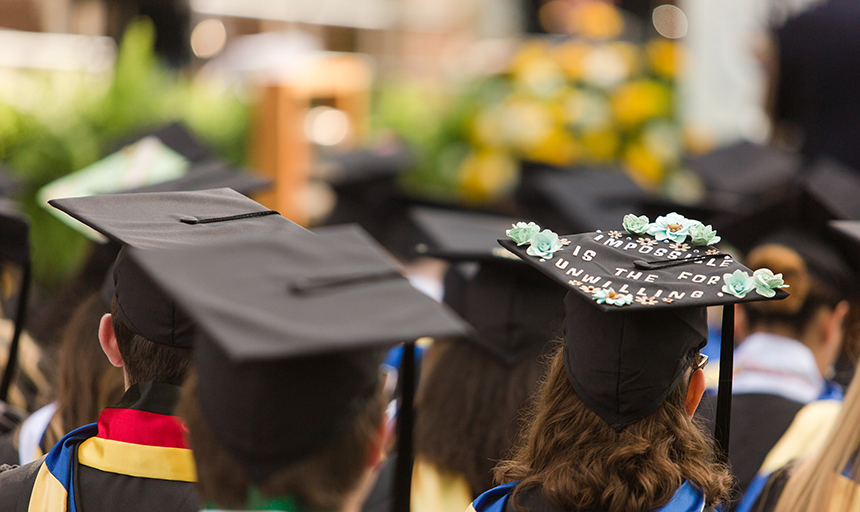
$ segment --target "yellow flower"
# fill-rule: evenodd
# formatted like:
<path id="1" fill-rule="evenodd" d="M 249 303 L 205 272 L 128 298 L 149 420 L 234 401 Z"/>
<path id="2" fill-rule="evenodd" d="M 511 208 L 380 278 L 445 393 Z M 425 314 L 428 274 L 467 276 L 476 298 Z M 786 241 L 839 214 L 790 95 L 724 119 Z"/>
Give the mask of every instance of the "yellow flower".
<path id="1" fill-rule="evenodd" d="M 518 183 L 519 173 L 518 164 L 511 156 L 504 152 L 487 149 L 479 149 L 470 153 L 461 163 L 458 173 L 458 179 L 460 190 L 465 198 L 477 202 L 481 202 L 496 198 L 511 193 Z"/>
<path id="2" fill-rule="evenodd" d="M 672 98 L 671 91 L 666 87 L 651 80 L 643 79 L 629 82 L 620 86 L 613 91 L 611 98 L 614 114 L 619 123 L 627 127 L 635 126 L 651 118 L 667 116 L 672 112 Z"/>
<path id="3" fill-rule="evenodd" d="M 610 129 L 602 130 L 587 130 L 581 135 L 583 149 L 587 153 L 590 160 L 596 162 L 609 162 L 616 158 L 619 149 L 620 141 L 618 133 Z"/>
<path id="4" fill-rule="evenodd" d="M 601 129 L 609 127 L 612 122 L 612 111 L 607 97 L 603 94 L 592 90 L 582 89 L 573 89 L 567 93 L 563 101 L 565 123 L 579 127 L 590 129 Z"/>
<path id="5" fill-rule="evenodd" d="M 580 80 L 583 76 L 583 66 L 585 58 L 591 50 L 591 46 L 579 40 L 571 40 L 555 47 L 553 51 L 553 55 L 556 61 L 570 80 Z"/>
<path id="6" fill-rule="evenodd" d="M 581 150 L 577 141 L 568 133 L 559 126 L 545 138 L 541 142 L 523 154 L 527 159 L 552 165 L 559 166 L 566 166 L 571 164 L 581 155 Z"/>
<path id="7" fill-rule="evenodd" d="M 662 181 L 664 176 L 665 170 L 662 164 L 658 158 L 647 150 L 638 140 L 626 147 L 623 158 L 625 166 L 635 180 L 644 186 L 652 188 L 658 186 Z"/>
<path id="8" fill-rule="evenodd" d="M 682 62 L 682 49 L 678 43 L 667 39 L 657 38 L 648 43 L 646 49 L 650 65 L 656 74 L 662 76 L 669 78 L 673 78 L 677 76 L 681 70 Z"/>
<path id="9" fill-rule="evenodd" d="M 523 44 L 511 60 L 509 67 L 510 72 L 515 75 L 521 74 L 533 63 L 550 57 L 550 48 L 548 44 L 542 40 L 538 39 L 533 39 Z"/>
<path id="10" fill-rule="evenodd" d="M 547 138 L 558 123 L 554 112 L 544 103 L 520 97 L 514 97 L 507 100 L 500 115 L 503 139 L 507 145 L 517 148 L 522 151 L 527 151 L 540 144 Z"/>
<path id="11" fill-rule="evenodd" d="M 568 24 L 570 32 L 581 36 L 585 38 L 597 40 L 614 38 L 620 35 L 624 29 L 624 20 L 619 10 L 609 3 L 597 0 L 583 2 L 571 9 Z"/>

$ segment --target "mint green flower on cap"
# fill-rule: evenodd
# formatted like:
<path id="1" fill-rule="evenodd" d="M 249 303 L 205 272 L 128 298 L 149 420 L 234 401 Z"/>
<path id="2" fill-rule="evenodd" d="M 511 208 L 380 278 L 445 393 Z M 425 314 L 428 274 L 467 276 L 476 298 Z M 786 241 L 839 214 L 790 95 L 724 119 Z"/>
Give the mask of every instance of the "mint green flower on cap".
<path id="1" fill-rule="evenodd" d="M 723 274 L 724 284 L 722 287 L 722 291 L 740 298 L 744 298 L 749 292 L 756 288 L 755 283 L 753 278 L 749 276 L 747 272 L 737 269 L 731 274 Z"/>
<path id="2" fill-rule="evenodd" d="M 760 295 L 770 298 L 774 296 L 776 288 L 785 288 L 790 285 L 785 284 L 781 273 L 775 275 L 770 269 L 762 268 L 754 271 L 752 278 L 756 292 Z"/>
<path id="3" fill-rule="evenodd" d="M 620 294 L 616 292 L 612 288 L 606 289 L 597 289 L 593 294 L 593 297 L 598 304 L 608 304 L 618 306 L 622 306 L 630 304 L 633 302 L 633 296 L 630 294 Z"/>
<path id="4" fill-rule="evenodd" d="M 665 216 L 661 216 L 656 219 L 654 223 L 649 224 L 647 232 L 655 237 L 657 241 L 668 240 L 674 242 L 683 242 L 687 237 L 689 230 L 692 226 L 702 224 L 699 221 L 688 219 L 679 214 L 672 212 Z"/>
<path id="5" fill-rule="evenodd" d="M 692 243 L 698 246 L 704 246 L 713 245 L 720 242 L 721 237 L 716 235 L 716 231 L 709 225 L 706 226 L 700 223 L 694 225 L 689 228 L 688 232 L 691 238 Z"/>
<path id="6" fill-rule="evenodd" d="M 557 234 L 547 229 L 535 234 L 530 238 L 530 245 L 527 251 L 528 255 L 544 258 L 549 258 L 555 252 L 563 248 L 563 244 L 559 239 Z"/>
<path id="7" fill-rule="evenodd" d="M 506 235 L 516 242 L 518 246 L 528 244 L 533 236 L 540 231 L 540 227 L 533 222 L 526 223 L 524 222 L 520 222 L 513 224 L 511 229 L 506 230 Z"/>
<path id="8" fill-rule="evenodd" d="M 647 216 L 637 216 L 633 214 L 626 214 L 623 219 L 622 226 L 628 234 L 645 234 L 648 230 L 650 222 Z"/>

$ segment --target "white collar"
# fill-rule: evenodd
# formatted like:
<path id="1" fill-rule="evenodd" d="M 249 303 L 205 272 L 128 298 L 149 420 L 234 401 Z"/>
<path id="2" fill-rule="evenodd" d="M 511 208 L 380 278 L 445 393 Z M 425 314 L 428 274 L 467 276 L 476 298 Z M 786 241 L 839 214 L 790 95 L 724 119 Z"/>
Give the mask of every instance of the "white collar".
<path id="1" fill-rule="evenodd" d="M 733 394 L 742 394 L 761 393 L 778 395 L 788 399 L 805 404 L 816 400 L 824 390 L 826 384 L 811 350 L 798 340 L 770 333 L 758 332 L 747 337 L 736 349 L 734 359 Z"/>

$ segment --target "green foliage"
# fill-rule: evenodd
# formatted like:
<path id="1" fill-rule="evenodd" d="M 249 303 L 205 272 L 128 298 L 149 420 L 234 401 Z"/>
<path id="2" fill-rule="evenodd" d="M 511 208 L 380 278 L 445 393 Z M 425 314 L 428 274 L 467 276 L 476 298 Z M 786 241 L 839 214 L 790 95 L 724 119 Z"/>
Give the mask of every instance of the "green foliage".
<path id="1" fill-rule="evenodd" d="M 22 72 L 16 75 L 17 87 L 0 85 L 0 89 L 6 88 L 5 101 L 0 98 L 0 162 L 6 164 L 23 184 L 21 200 L 25 211 L 31 216 L 31 237 L 35 278 L 40 284 L 50 287 L 69 277 L 80 265 L 89 246 L 84 238 L 36 204 L 35 192 L 49 182 L 91 164 L 106 155 L 117 142 L 143 130 L 174 120 L 181 120 L 220 156 L 236 164 L 244 161 L 249 108 L 233 94 L 213 84 L 171 71 L 161 65 L 153 51 L 155 34 L 152 22 L 141 19 L 128 26 L 121 43 L 113 72 L 102 77 L 65 72 Z"/>

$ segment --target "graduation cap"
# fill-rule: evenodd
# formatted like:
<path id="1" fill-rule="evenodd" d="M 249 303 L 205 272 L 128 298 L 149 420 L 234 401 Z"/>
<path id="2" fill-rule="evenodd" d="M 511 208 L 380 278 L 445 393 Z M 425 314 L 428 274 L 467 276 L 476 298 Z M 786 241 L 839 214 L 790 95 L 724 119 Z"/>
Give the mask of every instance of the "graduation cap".
<path id="1" fill-rule="evenodd" d="M 564 362 L 569 381 L 584 402 L 613 428 L 620 430 L 652 413 L 679 382 L 686 368 L 683 363 L 688 352 L 703 347 L 707 340 L 706 306 L 724 305 L 723 332 L 717 419 L 717 440 L 724 452 L 728 446 L 728 437 L 733 339 L 733 307 L 734 303 L 786 297 L 787 293 L 779 288 L 782 281 L 764 270 L 754 273 L 710 244 L 720 241 L 715 233 L 702 224 L 673 213 L 650 222 L 646 217 L 625 216 L 623 223 L 617 222 L 618 229 L 563 236 L 522 223 L 507 232 L 510 238 L 498 241 L 501 245 L 569 289 L 565 301 L 565 341 Z"/>
<path id="2" fill-rule="evenodd" d="M 592 231 L 603 228 L 614 223 L 626 213 L 637 210 L 640 203 L 648 199 L 650 195 L 637 184 L 621 168 L 603 167 L 589 167 L 566 171 L 543 169 L 524 177 L 519 194 L 531 210 L 535 210 L 537 218 L 566 232 L 577 232 Z"/>
<path id="3" fill-rule="evenodd" d="M 793 182 L 802 169 L 802 158 L 796 153 L 782 150 L 769 146 L 755 144 L 748 141 L 743 141 L 717 149 L 710 153 L 689 159 L 685 164 L 698 174 L 702 180 L 707 193 L 704 202 L 722 211 L 748 211 L 757 198 L 777 197 Z"/>
<path id="4" fill-rule="evenodd" d="M 846 166 L 834 159 L 823 157 L 816 160 L 809 168 L 804 170 L 803 189 L 829 212 L 836 219 L 849 219 L 860 220 L 860 175 L 857 171 Z"/>
<path id="5" fill-rule="evenodd" d="M 801 256 L 811 274 L 824 284 L 846 297 L 856 296 L 858 278 L 852 269 L 855 252 L 850 244 L 827 228 L 830 221 L 851 219 L 851 210 L 856 208 L 854 197 L 848 197 L 840 194 L 839 190 L 860 192 L 860 182 L 854 177 L 845 175 L 843 170 L 827 165 L 814 168 L 794 191 L 781 198 L 760 204 L 746 215 L 716 222 L 724 241 L 747 253 L 757 246 L 768 244 L 778 244 L 791 248 Z"/>
<path id="6" fill-rule="evenodd" d="M 49 204 L 124 246 L 146 249 L 205 244 L 220 240 L 240 237 L 249 232 L 263 232 L 272 237 L 289 237 L 305 229 L 230 188 L 200 191 L 123 194 L 113 194 L 52 200 Z M 123 322 L 134 332 L 153 342 L 190 348 L 193 334 L 189 320 L 177 310 L 172 299 L 164 294 L 125 256 L 123 248 L 114 266 L 112 282 L 117 303 L 117 312 Z"/>
<path id="7" fill-rule="evenodd" d="M 398 184 L 399 177 L 414 165 L 414 156 L 405 145 L 398 143 L 389 143 L 378 148 L 322 155 L 323 162 L 317 167 L 317 177 L 327 182 L 336 192 L 336 202 L 333 210 L 325 220 L 325 224 L 332 225 L 347 223 L 358 223 L 389 250 L 404 261 L 412 256 L 412 249 L 419 240 L 414 226 L 408 221 L 407 210 L 414 202 L 402 192 Z"/>
<path id="8" fill-rule="evenodd" d="M 237 459 L 252 481 L 259 482 L 277 470 L 320 451 L 342 431 L 376 388 L 380 358 L 373 357 L 380 349 L 424 336 L 450 336 L 466 334 L 468 326 L 444 307 L 413 288 L 399 272 L 397 264 L 366 233 L 353 225 L 319 234 L 299 233 L 287 238 L 260 233 L 210 246 L 185 247 L 167 251 L 130 251 L 135 259 L 194 319 L 200 329 L 194 357 L 199 377 L 199 404 L 205 421 L 225 448 Z"/>
<path id="9" fill-rule="evenodd" d="M 126 193 L 184 191 L 203 190 L 221 188 L 229 188 L 245 195 L 249 195 L 270 188 L 273 183 L 270 179 L 255 173 L 235 168 L 223 161 L 214 159 L 207 159 L 191 163 L 185 175 L 177 179 L 122 191 Z"/>
<path id="10" fill-rule="evenodd" d="M 523 263 L 497 243 L 498 234 L 512 227 L 514 219 L 492 215 L 425 207 L 414 207 L 409 214 L 418 226 L 428 234 L 433 245 L 418 248 L 419 252 L 454 262 L 445 276 L 445 302 L 476 329 L 477 335 L 467 340 L 509 366 L 541 353 L 561 331 L 564 312 L 562 303 L 566 289 Z M 477 268 L 461 263 L 465 261 L 477 262 Z"/>
<path id="11" fill-rule="evenodd" d="M 158 139 L 166 146 L 190 161 L 196 161 L 204 159 L 210 154 L 210 150 L 193 136 L 187 126 L 180 122 L 173 122 L 154 129 L 146 130 L 126 139 L 115 145 L 111 152 L 118 151 L 124 147 L 132 144 L 147 137 L 154 137 Z"/>
<path id="12" fill-rule="evenodd" d="M 18 301 L 15 314 L 13 335 L 9 347 L 9 354 L 0 385 L 0 401 L 5 402 L 17 366 L 18 348 L 26 319 L 26 309 L 29 293 L 31 273 L 29 237 L 29 221 L 24 215 L 20 213 L 11 201 L 0 198 L 0 259 L 14 263 L 22 268 L 22 276 L 20 282 L 20 287 L 17 295 Z"/>

